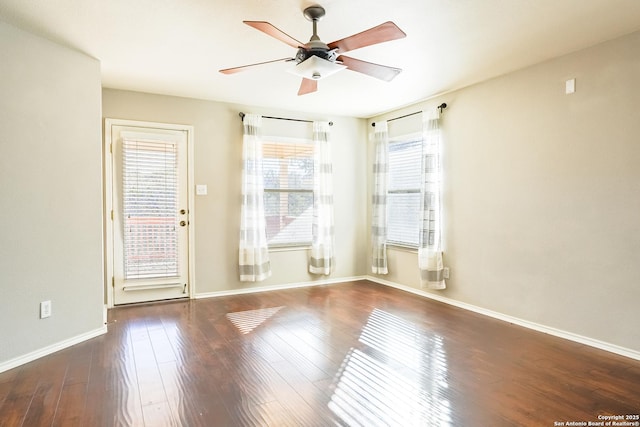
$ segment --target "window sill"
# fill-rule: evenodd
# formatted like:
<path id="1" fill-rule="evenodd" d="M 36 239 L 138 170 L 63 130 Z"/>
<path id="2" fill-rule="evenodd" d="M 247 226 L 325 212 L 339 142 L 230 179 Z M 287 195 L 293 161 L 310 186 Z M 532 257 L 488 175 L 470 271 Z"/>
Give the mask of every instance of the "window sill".
<path id="1" fill-rule="evenodd" d="M 311 249 L 311 245 L 293 245 L 289 246 L 279 246 L 269 247 L 268 250 L 270 253 L 273 252 L 281 252 L 310 250 Z"/>
<path id="2" fill-rule="evenodd" d="M 398 244 L 387 244 L 388 249 L 390 249 L 405 252 L 413 253 L 417 254 L 418 252 L 418 247 L 400 245 Z"/>

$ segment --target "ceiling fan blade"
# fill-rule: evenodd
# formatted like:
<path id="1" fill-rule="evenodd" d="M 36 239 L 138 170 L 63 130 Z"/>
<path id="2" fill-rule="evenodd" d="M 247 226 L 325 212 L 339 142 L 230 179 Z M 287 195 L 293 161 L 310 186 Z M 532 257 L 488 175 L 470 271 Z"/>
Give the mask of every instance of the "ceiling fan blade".
<path id="1" fill-rule="evenodd" d="M 328 44 L 329 49 L 339 48 L 339 53 L 345 53 L 349 51 L 368 46 L 384 42 L 398 39 L 406 37 L 406 34 L 392 22 L 389 21 L 364 31 Z"/>
<path id="2" fill-rule="evenodd" d="M 336 61 L 342 62 L 348 69 L 368 75 L 385 81 L 392 81 L 402 70 L 398 68 L 381 65 L 360 60 L 344 56 L 339 56 Z"/>
<path id="3" fill-rule="evenodd" d="M 297 48 L 304 46 L 306 44 L 299 41 L 285 33 L 268 22 L 264 21 L 242 21 L 246 24 L 258 30 L 287 44 L 292 47 Z"/>
<path id="4" fill-rule="evenodd" d="M 273 60 L 269 61 L 251 64 L 237 67 L 224 69 L 220 70 L 219 71 L 224 74 L 233 74 L 242 71 L 246 70 L 248 68 L 267 64 L 271 63 L 280 62 L 294 61 L 296 59 L 292 58 L 283 58 L 281 59 Z"/>
<path id="5" fill-rule="evenodd" d="M 303 78 L 299 89 L 298 94 L 299 96 L 317 91 L 318 85 L 318 84 L 317 80 L 314 80 Z"/>

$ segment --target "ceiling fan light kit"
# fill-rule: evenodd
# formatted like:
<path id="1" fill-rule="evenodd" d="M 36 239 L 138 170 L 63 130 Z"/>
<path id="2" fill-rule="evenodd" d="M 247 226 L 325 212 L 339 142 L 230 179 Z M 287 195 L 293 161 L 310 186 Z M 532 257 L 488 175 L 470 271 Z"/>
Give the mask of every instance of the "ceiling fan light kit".
<path id="1" fill-rule="evenodd" d="M 348 67 L 347 66 L 321 58 L 317 56 L 312 56 L 307 59 L 286 70 L 291 73 L 307 79 L 315 80 L 319 80 L 327 77 Z"/>
<path id="2" fill-rule="evenodd" d="M 340 55 L 348 51 L 384 42 L 406 37 L 405 33 L 392 22 L 386 22 L 357 34 L 327 44 L 322 41 L 317 34 L 317 23 L 325 14 L 325 9 L 320 6 L 310 6 L 303 11 L 304 16 L 313 23 L 313 33 L 308 43 L 302 43 L 265 21 L 243 21 L 244 23 L 265 33 L 289 45 L 298 49 L 295 58 L 286 58 L 220 70 L 224 74 L 232 74 L 253 67 L 274 62 L 296 62 L 295 66 L 286 70 L 303 78 L 298 95 L 315 92 L 317 88 L 317 81 L 327 77 L 344 69 L 348 69 L 386 81 L 390 81 L 402 71 L 398 68 L 385 66 L 355 59 Z"/>

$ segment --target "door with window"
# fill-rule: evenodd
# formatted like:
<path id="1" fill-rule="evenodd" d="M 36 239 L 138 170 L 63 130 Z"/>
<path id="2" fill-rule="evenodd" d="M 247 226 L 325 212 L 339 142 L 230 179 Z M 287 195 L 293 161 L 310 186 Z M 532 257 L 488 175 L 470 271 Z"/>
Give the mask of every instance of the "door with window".
<path id="1" fill-rule="evenodd" d="M 188 154 L 189 128 L 180 129 L 180 126 L 141 123 L 127 124 L 123 121 L 107 120 L 105 126 L 110 137 L 112 196 L 112 273 L 113 301 L 114 305 L 189 297 L 189 249 Z"/>

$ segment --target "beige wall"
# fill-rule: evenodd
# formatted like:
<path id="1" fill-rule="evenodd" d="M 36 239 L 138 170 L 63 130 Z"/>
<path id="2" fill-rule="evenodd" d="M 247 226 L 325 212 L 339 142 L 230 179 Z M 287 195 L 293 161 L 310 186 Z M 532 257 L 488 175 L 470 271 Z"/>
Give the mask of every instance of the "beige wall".
<path id="1" fill-rule="evenodd" d="M 38 350 L 103 328 L 102 225 L 101 145 L 100 111 L 101 107 L 100 66 L 98 61 L 0 22 L 0 165 L 0 364 Z M 39 320 L 39 302 L 52 300 L 52 317 Z"/>
<path id="2" fill-rule="evenodd" d="M 194 125 L 195 184 L 208 184 L 208 196 L 195 196 L 195 281 L 197 294 L 201 294 L 266 286 L 298 283 L 327 278 L 322 276 L 313 276 L 307 273 L 308 250 L 271 252 L 273 275 L 270 279 L 256 283 L 239 282 L 237 266 L 240 206 L 242 124 L 238 112 L 307 119 L 331 120 L 335 123 L 331 130 L 335 188 L 336 270 L 328 279 L 347 278 L 366 274 L 366 257 L 362 250 L 366 245 L 366 194 L 359 191 L 366 186 L 366 163 L 362 160 L 366 155 L 365 120 L 343 117 L 316 117 L 294 112 L 265 110 L 254 107 L 240 106 L 216 102 L 156 95 L 109 89 L 103 89 L 103 117 Z M 264 120 L 264 133 L 293 136 L 304 133 L 308 126 L 286 121 Z"/>
<path id="3" fill-rule="evenodd" d="M 390 118 L 417 110 L 434 108 L 442 102 L 450 104 L 442 118 L 444 144 L 444 236 L 445 264 L 451 267 L 451 278 L 444 296 L 529 321 L 640 351 L 640 148 L 640 32 L 624 37 L 375 118 Z M 415 253 L 389 250 L 390 274 L 384 279 L 418 288 Z M 577 93 L 564 94 L 564 81 L 576 77 Z M 370 145 L 368 155 L 370 165 L 373 154 Z"/>

